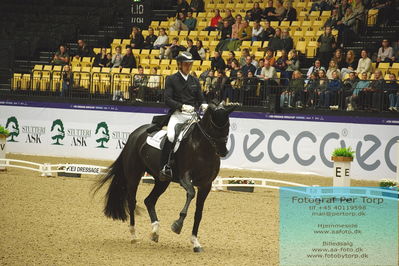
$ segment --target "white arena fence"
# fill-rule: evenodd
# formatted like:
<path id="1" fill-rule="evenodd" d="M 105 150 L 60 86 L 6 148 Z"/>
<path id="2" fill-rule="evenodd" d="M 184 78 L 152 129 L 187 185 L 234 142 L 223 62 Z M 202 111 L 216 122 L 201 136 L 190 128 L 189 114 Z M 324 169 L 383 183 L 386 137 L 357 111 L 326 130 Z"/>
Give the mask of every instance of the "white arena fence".
<path id="1" fill-rule="evenodd" d="M 297 183 L 280 180 L 259 178 L 241 177 L 227 177 L 227 178 L 218 176 L 213 183 L 212 190 L 221 190 L 225 187 L 254 187 L 276 189 L 278 190 L 282 187 L 274 185 L 270 185 L 269 183 L 297 187 L 302 187 L 306 189 L 302 190 L 292 189 L 293 192 L 296 192 L 309 195 L 314 194 L 320 195 L 321 194 L 328 196 L 329 195 L 337 195 L 337 192 L 327 188 L 320 187 L 316 185 L 311 186 Z M 51 177 L 55 173 L 66 173 L 94 175 L 105 174 L 108 167 L 91 165 L 77 164 L 67 164 L 69 163 L 60 164 L 38 163 L 21 160 L 11 159 L 0 159 L 0 167 L 9 167 L 29 170 L 41 173 L 41 176 Z M 359 195 L 371 197 L 381 197 L 381 189 L 375 188 L 351 187 L 349 189 L 352 194 L 354 193 Z M 384 193 L 392 194 L 391 199 L 395 194 L 398 195 L 398 192 L 389 190 L 384 191 Z M 146 174 L 142 179 L 147 180 L 151 180 L 154 178 Z M 240 181 L 240 183 L 229 183 L 232 181 Z M 340 188 L 343 197 L 345 194 L 345 190 L 344 192 Z M 283 188 L 286 190 L 291 190 L 288 188 Z"/>

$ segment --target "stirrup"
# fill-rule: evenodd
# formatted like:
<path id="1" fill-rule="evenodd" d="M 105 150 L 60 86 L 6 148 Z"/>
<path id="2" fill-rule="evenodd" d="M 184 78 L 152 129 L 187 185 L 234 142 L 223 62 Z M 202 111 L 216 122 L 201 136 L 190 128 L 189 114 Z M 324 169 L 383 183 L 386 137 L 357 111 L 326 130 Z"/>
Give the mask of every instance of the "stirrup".
<path id="1" fill-rule="evenodd" d="M 172 179 L 172 172 L 171 168 L 167 163 L 161 170 L 159 174 L 159 180 L 162 181 L 171 181 Z"/>

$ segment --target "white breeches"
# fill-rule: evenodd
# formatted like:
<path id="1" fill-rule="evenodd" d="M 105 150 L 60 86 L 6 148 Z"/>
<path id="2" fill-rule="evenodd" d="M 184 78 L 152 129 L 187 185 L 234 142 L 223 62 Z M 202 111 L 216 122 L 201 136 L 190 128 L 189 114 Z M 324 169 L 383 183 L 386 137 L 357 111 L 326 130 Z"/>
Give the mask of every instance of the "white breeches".
<path id="1" fill-rule="evenodd" d="M 183 113 L 178 110 L 176 110 L 172 115 L 168 123 L 167 130 L 167 135 L 168 139 L 172 144 L 175 138 L 175 127 L 177 124 L 181 124 L 184 123 L 192 118 L 192 115 L 187 113 Z"/>

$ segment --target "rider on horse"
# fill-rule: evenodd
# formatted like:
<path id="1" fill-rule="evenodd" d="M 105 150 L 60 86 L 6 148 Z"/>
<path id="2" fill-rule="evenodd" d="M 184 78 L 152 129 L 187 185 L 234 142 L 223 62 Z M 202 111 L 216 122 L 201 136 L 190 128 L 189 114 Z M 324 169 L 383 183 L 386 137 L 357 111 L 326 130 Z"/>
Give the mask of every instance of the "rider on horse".
<path id="1" fill-rule="evenodd" d="M 201 86 L 198 79 L 190 75 L 191 68 L 193 63 L 193 58 L 190 52 L 180 52 L 176 59 L 177 61 L 179 71 L 172 75 L 166 78 L 164 96 L 166 105 L 171 108 L 168 114 L 171 114 L 167 128 L 167 140 L 166 140 L 162 151 L 161 162 L 160 180 L 172 180 L 172 172 L 170 162 L 170 157 L 175 139 L 175 125 L 184 123 L 192 118 L 192 114 L 195 110 L 195 108 L 201 107 L 201 109 L 205 111 L 207 107 L 204 97 L 202 93 Z"/>

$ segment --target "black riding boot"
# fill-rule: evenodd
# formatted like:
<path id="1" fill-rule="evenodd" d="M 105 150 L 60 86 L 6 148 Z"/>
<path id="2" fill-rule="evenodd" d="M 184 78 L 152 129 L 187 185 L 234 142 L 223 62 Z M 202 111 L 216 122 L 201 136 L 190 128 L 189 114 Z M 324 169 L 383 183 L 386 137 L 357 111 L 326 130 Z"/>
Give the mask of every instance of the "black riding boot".
<path id="1" fill-rule="evenodd" d="M 170 164 L 170 158 L 173 144 L 172 146 L 172 144 L 167 138 L 164 144 L 164 146 L 162 150 L 160 167 L 159 180 L 164 181 L 171 181 L 172 179 L 172 172 Z"/>

